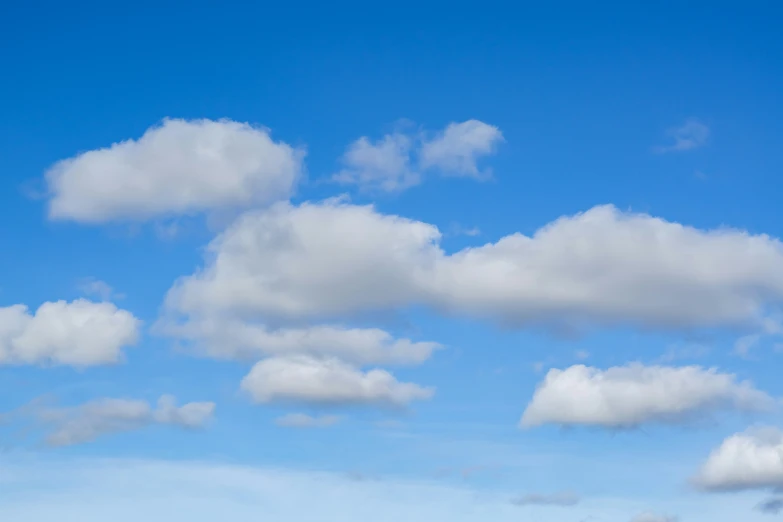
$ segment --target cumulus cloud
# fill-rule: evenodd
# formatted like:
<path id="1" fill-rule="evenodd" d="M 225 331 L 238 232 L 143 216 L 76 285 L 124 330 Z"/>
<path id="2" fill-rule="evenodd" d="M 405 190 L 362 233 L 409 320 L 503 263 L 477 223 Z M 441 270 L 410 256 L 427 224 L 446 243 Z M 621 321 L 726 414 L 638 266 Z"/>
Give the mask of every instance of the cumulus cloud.
<path id="1" fill-rule="evenodd" d="M 88 366 L 116 363 L 122 359 L 122 348 L 137 343 L 141 322 L 134 315 L 107 302 L 97 303 L 82 299 L 70 302 L 62 301 L 44 303 L 32 315 L 24 304 L 0 308 L 0 364 L 26 364 Z"/>
<path id="2" fill-rule="evenodd" d="M 202 427 L 210 421 L 216 408 L 213 402 L 193 402 L 177 407 L 175 397 L 165 395 L 160 398 L 156 410 L 146 401 L 138 400 L 107 398 L 95 400 L 72 408 L 34 408 L 32 413 L 47 429 L 46 443 L 52 446 L 66 446 L 90 442 L 104 435 L 137 430 L 153 424 L 170 425 L 193 429 Z"/>
<path id="3" fill-rule="evenodd" d="M 434 389 L 422 387 L 416 384 L 399 382 L 393 375 L 384 370 L 374 369 L 364 372 L 348 364 L 333 358 L 323 359 L 305 356 L 294 356 L 266 359 L 255 364 L 248 375 L 241 381 L 241 387 L 258 403 L 287 402 L 320 405 L 370 405 L 402 407 L 415 400 L 429 399 L 434 393 Z"/>
<path id="4" fill-rule="evenodd" d="M 359 366 L 380 364 L 403 365 L 415 365 L 426 361 L 441 345 L 433 342 L 414 342 L 408 339 L 396 339 L 384 330 L 372 328 L 349 328 L 325 325 L 295 328 L 285 328 L 271 329 L 262 324 L 236 319 L 222 319 L 207 317 L 180 324 L 162 322 L 157 330 L 167 335 L 191 341 L 208 356 L 219 358 L 246 360 L 257 360 L 267 356 L 282 356 L 296 354 L 315 356 L 332 356 Z"/>
<path id="5" fill-rule="evenodd" d="M 696 366 L 673 367 L 632 365 L 610 368 L 605 370 L 579 365 L 572 366 L 564 370 L 552 369 L 538 387 L 521 420 L 521 426 L 528 427 L 546 424 L 598 426 L 608 428 L 633 428 L 645 423 L 658 422 L 672 423 L 721 410 L 757 411 L 772 407 L 775 400 L 746 382 L 738 382 L 735 376 Z"/>
<path id="6" fill-rule="evenodd" d="M 673 141 L 668 145 L 656 147 L 656 152 L 662 153 L 687 151 L 701 147 L 705 145 L 709 139 L 710 131 L 709 127 L 695 118 L 690 118 L 678 127 L 667 130 L 667 136 Z"/>
<path id="7" fill-rule="evenodd" d="M 232 121 L 166 119 L 159 125 L 148 129 L 141 138 L 113 144 L 109 147 L 85 152 L 57 163 L 45 173 L 49 196 L 49 218 L 88 223 L 101 223 L 114 220 L 137 221 L 173 215 L 186 215 L 210 210 L 261 205 L 289 197 L 302 173 L 304 152 L 281 142 L 274 142 L 266 129 Z"/>
<path id="8" fill-rule="evenodd" d="M 398 310 L 413 305 L 424 305 L 443 313 L 485 318 L 513 327 L 536 326 L 577 329 L 599 326 L 631 326 L 666 329 L 750 326 L 762 328 L 767 310 L 783 301 L 783 246 L 777 239 L 736 230 L 701 230 L 641 214 L 621 212 L 611 206 L 600 206 L 583 213 L 557 219 L 530 236 L 514 233 L 494 242 L 448 254 L 440 246 L 441 235 L 436 226 L 336 200 L 319 203 L 277 204 L 270 209 L 246 213 L 209 244 L 205 269 L 179 280 L 166 297 L 168 310 L 191 316 L 251 316 L 282 320 L 341 318 L 378 310 Z"/>
<path id="9" fill-rule="evenodd" d="M 315 428 L 332 426 L 336 424 L 340 421 L 340 417 L 333 415 L 327 415 L 315 416 L 299 413 L 291 413 L 278 418 L 274 421 L 278 426 L 300 428 Z"/>
<path id="10" fill-rule="evenodd" d="M 745 432 L 730 436 L 716 449 L 711 453 L 694 480 L 697 486 L 708 491 L 734 491 L 754 489 L 770 489 L 783 488 L 783 431 L 776 428 L 752 428 Z"/>
<path id="11" fill-rule="evenodd" d="M 559 492 L 552 494 L 530 493 L 522 495 L 513 499 L 512 503 L 520 506 L 533 505 L 541 505 L 560 506 L 564 507 L 577 505 L 581 500 L 579 496 L 572 492 Z"/>
<path id="12" fill-rule="evenodd" d="M 344 168 L 332 178 L 339 183 L 358 185 L 367 190 L 378 190 L 386 192 L 393 192 L 403 190 L 420 183 L 420 174 L 412 170 L 410 157 L 413 141 L 411 137 L 400 133 L 388 134 L 382 139 L 373 143 L 366 137 L 362 137 L 349 146 L 343 157 Z"/>
<path id="13" fill-rule="evenodd" d="M 498 127 L 473 119 L 460 123 L 451 123 L 444 130 L 431 140 L 425 141 L 422 145 L 420 154 L 422 168 L 428 168 L 435 167 L 447 174 L 460 176 L 483 177 L 482 173 L 477 166 L 477 161 L 480 157 L 493 154 L 498 144 L 504 140 L 502 134 Z"/>
<path id="14" fill-rule="evenodd" d="M 651 512 L 646 512 L 638 515 L 631 519 L 631 522 L 677 522 L 679 517 L 653 513 Z"/>
<path id="15" fill-rule="evenodd" d="M 374 142 L 367 137 L 362 137 L 350 144 L 342 158 L 344 168 L 333 176 L 333 180 L 340 183 L 357 185 L 366 190 L 389 192 L 400 191 L 420 183 L 423 172 L 429 169 L 436 169 L 445 175 L 481 178 L 487 173 L 479 170 L 477 162 L 480 158 L 494 153 L 499 143 L 503 141 L 502 132 L 496 127 L 474 119 L 459 123 L 451 123 L 443 130 L 430 139 L 424 139 L 419 135 L 397 132 L 389 134 Z"/>

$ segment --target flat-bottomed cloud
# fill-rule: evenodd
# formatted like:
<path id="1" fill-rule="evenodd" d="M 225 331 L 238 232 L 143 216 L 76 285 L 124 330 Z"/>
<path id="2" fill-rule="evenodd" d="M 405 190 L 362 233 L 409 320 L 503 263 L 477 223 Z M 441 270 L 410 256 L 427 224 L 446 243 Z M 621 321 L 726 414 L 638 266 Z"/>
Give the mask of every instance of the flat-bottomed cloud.
<path id="1" fill-rule="evenodd" d="M 595 426 L 606 428 L 633 428 L 648 423 L 675 423 L 722 410 L 761 411 L 774 407 L 774 400 L 748 383 L 738 381 L 735 376 L 696 366 L 673 367 L 632 364 L 603 370 L 582 365 L 574 365 L 564 370 L 554 369 L 549 371 L 543 382 L 539 385 L 520 422 L 524 428 L 546 424 Z"/>
<path id="2" fill-rule="evenodd" d="M 55 164 L 46 173 L 49 196 L 49 218 L 93 224 L 111 221 L 140 221 L 176 215 L 186 215 L 213 210 L 263 205 L 290 197 L 303 172 L 304 151 L 272 140 L 267 130 L 231 120 L 196 120 L 166 119 L 159 126 L 151 127 L 138 139 L 116 143 L 107 148 L 89 151 Z"/>

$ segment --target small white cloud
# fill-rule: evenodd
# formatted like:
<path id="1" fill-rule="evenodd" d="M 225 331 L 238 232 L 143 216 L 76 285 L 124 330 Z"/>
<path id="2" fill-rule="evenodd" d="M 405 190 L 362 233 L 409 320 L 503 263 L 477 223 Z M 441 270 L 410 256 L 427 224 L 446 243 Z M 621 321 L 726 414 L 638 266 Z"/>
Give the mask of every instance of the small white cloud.
<path id="1" fill-rule="evenodd" d="M 43 303 L 33 315 L 24 304 L 0 308 L 0 364 L 24 364 L 88 366 L 117 363 L 122 359 L 122 348 L 136 344 L 138 339 L 141 322 L 128 311 L 117 308 L 114 304 L 106 302 L 97 303 L 82 299 L 71 302 L 60 301 Z"/>
<path id="2" fill-rule="evenodd" d="M 631 519 L 631 522 L 678 522 L 678 517 L 674 516 L 658 514 L 650 512 L 646 512 L 638 515 Z"/>
<path id="3" fill-rule="evenodd" d="M 632 428 L 647 423 L 656 422 L 673 423 L 721 410 L 758 411 L 773 407 L 775 400 L 746 382 L 738 382 L 735 376 L 696 366 L 675 367 L 632 365 L 602 370 L 581 365 L 572 366 L 564 370 L 552 369 L 538 387 L 521 420 L 521 426 L 528 427 L 546 424 L 599 426 L 606 428 Z"/>
<path id="4" fill-rule="evenodd" d="M 360 186 L 363 190 L 393 192 L 400 191 L 420 183 L 420 175 L 411 169 L 410 160 L 412 138 L 403 134 L 397 133 L 387 135 L 381 140 L 373 143 L 366 137 L 362 137 L 350 145 L 343 158 L 345 168 L 333 177 L 334 181 L 345 184 L 352 184 Z"/>
<path id="5" fill-rule="evenodd" d="M 201 428 L 213 417 L 215 406 L 212 402 L 190 403 L 177 407 L 175 399 L 171 396 L 163 396 L 159 401 L 158 408 L 154 411 L 146 401 L 138 400 L 103 398 L 70 408 L 32 408 L 32 415 L 47 429 L 46 443 L 52 446 L 66 446 L 90 442 L 104 435 L 137 430 L 153 424 L 163 424 L 189 428 Z"/>
<path id="6" fill-rule="evenodd" d="M 307 428 L 313 428 L 328 427 L 336 424 L 340 421 L 340 417 L 335 415 L 329 415 L 315 416 L 299 413 L 292 413 L 283 416 L 275 420 L 275 424 L 282 427 Z"/>
<path id="7" fill-rule="evenodd" d="M 711 453 L 694 480 L 695 484 L 701 488 L 710 491 L 735 491 L 753 489 L 776 489 L 783 488 L 783 431 L 776 428 L 753 428 L 725 439 L 721 445 Z"/>
<path id="8" fill-rule="evenodd" d="M 585 360 L 589 358 L 590 357 L 590 353 L 588 351 L 584 350 L 577 350 L 574 355 L 579 360 Z"/>
<path id="9" fill-rule="evenodd" d="M 256 363 L 250 372 L 242 381 L 241 386 L 258 403 L 287 402 L 320 405 L 369 405 L 402 407 L 415 400 L 429 399 L 434 393 L 434 389 L 422 387 L 416 384 L 399 382 L 387 371 L 375 369 L 364 372 L 336 359 L 320 359 L 304 356 L 281 358 L 271 358 Z"/>
<path id="10" fill-rule="evenodd" d="M 660 153 L 692 150 L 704 146 L 707 142 L 710 135 L 710 128 L 695 118 L 687 119 L 681 126 L 667 130 L 667 136 L 672 139 L 672 144 L 657 147 L 655 150 Z"/>
<path id="11" fill-rule="evenodd" d="M 551 494 L 531 493 L 522 495 L 513 499 L 512 504 L 523 506 L 532 505 L 543 505 L 567 507 L 568 506 L 573 506 L 579 503 L 581 499 L 578 495 L 572 492 L 560 492 Z"/>
<path id="12" fill-rule="evenodd" d="M 488 171 L 481 172 L 476 164 L 479 158 L 492 154 L 496 151 L 497 145 L 503 141 L 503 135 L 497 127 L 473 119 L 460 123 L 451 123 L 433 139 L 424 142 L 421 147 L 420 160 L 422 168 L 437 168 L 447 175 L 475 177 L 479 178 L 486 177 Z"/>
<path id="13" fill-rule="evenodd" d="M 212 402 L 193 402 L 178 406 L 175 396 L 169 395 L 165 395 L 160 397 L 157 408 L 154 413 L 153 417 L 156 422 L 163 424 L 170 424 L 190 428 L 198 428 L 202 427 L 212 419 L 216 405 Z"/>
<path id="14" fill-rule="evenodd" d="M 139 140 L 126 140 L 106 148 L 89 151 L 57 163 L 46 172 L 49 195 L 49 218 L 95 224 L 111 221 L 140 221 L 174 215 L 187 215 L 211 210 L 261 205 L 288 198 L 302 174 L 304 152 L 272 140 L 267 130 L 232 121 L 165 119 L 160 126 L 150 127 Z"/>
<path id="15" fill-rule="evenodd" d="M 459 123 L 452 123 L 430 140 L 424 139 L 419 135 L 397 132 L 389 134 L 374 142 L 365 136 L 350 144 L 342 158 L 344 168 L 331 178 L 338 183 L 358 185 L 362 190 L 389 192 L 398 192 L 419 184 L 422 179 L 422 173 L 429 169 L 437 169 L 444 175 L 484 178 L 490 170 L 480 171 L 476 163 L 480 158 L 494 153 L 499 143 L 503 141 L 502 134 L 498 128 L 475 119 Z"/>
<path id="16" fill-rule="evenodd" d="M 119 300 L 125 298 L 124 294 L 116 293 L 110 285 L 103 281 L 92 277 L 88 277 L 81 280 L 78 285 L 78 290 L 87 296 L 97 297 L 103 301 Z"/>

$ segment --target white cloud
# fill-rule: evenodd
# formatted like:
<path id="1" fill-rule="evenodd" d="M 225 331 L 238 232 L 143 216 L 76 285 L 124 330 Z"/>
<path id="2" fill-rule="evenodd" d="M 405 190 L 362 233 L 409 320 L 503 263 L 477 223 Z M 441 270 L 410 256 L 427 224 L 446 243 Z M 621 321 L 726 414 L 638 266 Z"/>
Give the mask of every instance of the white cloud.
<path id="1" fill-rule="evenodd" d="M 45 174 L 50 196 L 49 218 L 71 220 L 86 223 L 101 223 L 114 220 L 142 220 L 173 215 L 191 214 L 209 210 L 260 205 L 288 198 L 302 174 L 304 152 L 271 139 L 267 130 L 232 121 L 165 119 L 161 125 L 149 128 L 140 139 L 116 143 L 107 148 L 89 151 L 59 162 Z"/>
<path id="2" fill-rule="evenodd" d="M 655 150 L 660 153 L 692 150 L 703 146 L 707 143 L 710 133 L 709 127 L 696 119 L 690 118 L 684 122 L 681 126 L 667 130 L 667 136 L 672 139 L 672 144 L 658 147 Z"/>
<path id="3" fill-rule="evenodd" d="M 265 356 L 281 356 L 299 354 L 315 356 L 332 356 L 360 366 L 379 364 L 404 365 L 415 365 L 426 361 L 440 345 L 433 342 L 414 342 L 408 339 L 396 339 L 386 331 L 373 328 L 348 328 L 324 325 L 299 328 L 287 328 L 271 329 L 263 325 L 241 320 L 207 318 L 190 321 L 184 324 L 162 323 L 157 330 L 168 335 L 192 341 L 210 357 L 245 360 L 257 360 Z"/>
<path id="4" fill-rule="evenodd" d="M 32 410 L 35 417 L 44 424 L 47 430 L 46 443 L 52 446 L 66 446 L 90 442 L 103 435 L 137 430 L 156 423 L 194 429 L 202 427 L 211 420 L 216 406 L 212 402 L 191 402 L 177 408 L 175 397 L 164 395 L 159 400 L 157 409 L 153 409 L 147 401 L 107 398 L 95 400 L 72 408 L 36 408 Z"/>
<path id="5" fill-rule="evenodd" d="M 551 423 L 562 425 L 589 425 L 610 428 L 629 428 L 652 422 L 675 422 L 725 409 L 744 411 L 758 411 L 773 407 L 774 400 L 747 382 L 738 382 L 735 376 L 696 366 L 676 367 L 654 366 L 645 367 L 639 364 L 625 366 L 605 370 L 579 365 L 572 366 L 564 370 L 554 369 L 549 371 L 543 382 L 539 385 L 521 420 L 521 426 L 528 427 Z"/>
<path id="6" fill-rule="evenodd" d="M 373 143 L 366 137 L 362 137 L 350 145 L 343 157 L 345 168 L 332 178 L 339 183 L 358 185 L 366 190 L 378 190 L 386 192 L 400 191 L 420 183 L 420 174 L 412 170 L 410 162 L 410 156 L 413 138 L 400 133 L 388 134 L 381 140 Z"/>
<path id="7" fill-rule="evenodd" d="M 751 489 L 768 489 L 783 488 L 783 431 L 775 428 L 755 428 L 731 436 L 712 452 L 694 480 L 699 487 L 712 491 L 733 491 Z"/>
<path id="8" fill-rule="evenodd" d="M 168 310 L 202 318 L 218 315 L 259 317 L 278 320 L 342 318 L 370 311 L 401 309 L 411 305 L 425 305 L 444 313 L 486 318 L 512 327 L 537 326 L 573 329 L 624 325 L 667 329 L 745 326 L 762 327 L 767 309 L 783 301 L 783 247 L 778 240 L 735 230 L 700 230 L 645 215 L 620 212 L 612 206 L 599 206 L 581 214 L 563 217 L 547 225 L 530 237 L 517 233 L 488 244 L 447 255 L 440 246 L 441 235 L 436 227 L 422 222 L 379 213 L 371 206 L 356 206 L 335 200 L 293 206 L 283 202 L 267 210 L 246 213 L 208 245 L 207 267 L 195 274 L 181 279 L 167 295 Z"/>
<path id="9" fill-rule="evenodd" d="M 248 375 L 242 380 L 241 387 L 258 403 L 279 402 L 286 402 L 329 405 L 345 405 L 360 404 L 402 407 L 415 400 L 429 399 L 434 393 L 434 389 L 397 381 L 393 375 L 384 370 L 374 369 L 364 372 L 336 359 L 320 359 L 304 356 L 266 359 L 255 364 Z"/>
<path id="10" fill-rule="evenodd" d="M 103 301 L 109 301 L 113 299 L 123 299 L 125 295 L 116 293 L 112 287 L 107 283 L 101 280 L 92 277 L 88 277 L 81 280 L 78 285 L 78 289 L 84 294 L 88 296 L 96 296 Z"/>
<path id="11" fill-rule="evenodd" d="M 481 157 L 494 153 L 498 144 L 503 141 L 502 132 L 496 127 L 474 119 L 459 123 L 451 123 L 433 139 L 423 143 L 420 151 L 422 169 L 436 167 L 449 175 L 455 175 L 477 177 L 484 177 L 477 165 L 477 160 Z"/>
<path id="12" fill-rule="evenodd" d="M 560 492 L 552 494 L 528 493 L 512 499 L 512 503 L 520 506 L 535 505 L 543 505 L 560 506 L 564 507 L 577 505 L 581 500 L 579 496 L 572 492 Z"/>
<path id="13" fill-rule="evenodd" d="M 653 513 L 651 512 L 646 512 L 638 515 L 631 519 L 631 522 L 677 522 L 679 517 Z"/>
<path id="14" fill-rule="evenodd" d="M 299 413 L 292 413 L 283 416 L 275 420 L 275 424 L 283 427 L 306 428 L 315 428 L 332 426 L 336 424 L 340 421 L 340 417 L 333 415 L 327 415 L 315 416 Z"/>
<path id="15" fill-rule="evenodd" d="M 24 304 L 0 308 L 0 364 L 26 364 L 87 366 L 116 363 L 122 359 L 122 348 L 135 344 L 138 339 L 141 322 L 129 312 L 107 302 L 98 303 L 80 299 L 69 303 L 64 301 L 48 302 L 41 305 L 33 315 Z"/>
<path id="16" fill-rule="evenodd" d="M 489 171 L 482 173 L 476 164 L 480 157 L 493 154 L 503 138 L 500 129 L 477 120 L 469 120 L 461 123 L 450 123 L 446 128 L 431 139 L 424 139 L 419 135 L 396 132 L 386 135 L 380 140 L 373 142 L 367 137 L 362 137 L 349 145 L 342 159 L 345 168 L 333 176 L 333 180 L 340 183 L 357 185 L 365 190 L 389 192 L 397 192 L 419 184 L 422 178 L 422 173 L 429 169 L 437 169 L 444 175 L 484 178 Z"/>
<path id="17" fill-rule="evenodd" d="M 213 402 L 191 402 L 181 406 L 177 406 L 176 398 L 170 395 L 163 395 L 158 402 L 158 406 L 153 415 L 153 419 L 157 422 L 163 424 L 170 424 L 190 428 L 198 428 L 203 426 L 210 421 L 214 413 L 215 405 Z"/>

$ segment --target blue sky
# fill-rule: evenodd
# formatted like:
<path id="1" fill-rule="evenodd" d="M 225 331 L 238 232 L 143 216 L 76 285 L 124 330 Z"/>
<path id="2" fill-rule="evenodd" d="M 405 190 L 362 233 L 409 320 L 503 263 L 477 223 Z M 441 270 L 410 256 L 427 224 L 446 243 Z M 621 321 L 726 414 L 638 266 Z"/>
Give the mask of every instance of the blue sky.
<path id="1" fill-rule="evenodd" d="M 0 519 L 102 521 L 108 513 L 154 522 L 192 511 L 191 519 L 342 520 L 499 520 L 643 522 L 767 520 L 783 502 L 783 417 L 779 412 L 783 350 L 783 226 L 778 218 L 783 127 L 780 9 L 769 2 L 730 6 L 665 5 L 447 6 L 438 4 L 253 6 L 202 2 L 122 5 L 82 2 L 73 7 L 52 3 L 4 7 L 1 14 L 0 218 L 0 368 L 3 453 L 0 457 Z"/>

